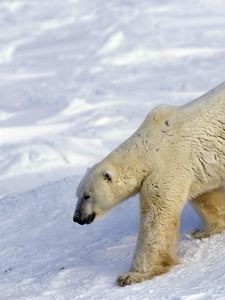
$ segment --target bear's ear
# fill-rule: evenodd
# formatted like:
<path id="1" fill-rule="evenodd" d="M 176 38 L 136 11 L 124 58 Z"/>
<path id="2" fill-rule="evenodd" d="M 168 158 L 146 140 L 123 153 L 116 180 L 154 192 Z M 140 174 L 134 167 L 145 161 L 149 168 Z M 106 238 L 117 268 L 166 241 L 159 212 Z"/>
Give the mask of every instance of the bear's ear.
<path id="1" fill-rule="evenodd" d="M 110 182 L 114 181 L 113 180 L 113 176 L 112 172 L 108 171 L 104 171 L 103 173 L 103 177 L 105 181 Z"/>

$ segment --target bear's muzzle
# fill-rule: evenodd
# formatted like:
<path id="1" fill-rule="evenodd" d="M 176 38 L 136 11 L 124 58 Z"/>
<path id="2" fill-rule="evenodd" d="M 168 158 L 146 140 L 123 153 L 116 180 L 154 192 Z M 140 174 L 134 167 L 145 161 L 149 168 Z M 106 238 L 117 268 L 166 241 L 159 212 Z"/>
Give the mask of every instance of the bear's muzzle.
<path id="1" fill-rule="evenodd" d="M 73 221 L 81 225 L 88 224 L 92 223 L 94 220 L 96 215 L 95 212 L 92 213 L 87 216 L 81 216 L 83 215 L 79 212 L 81 211 L 76 211 L 73 218 Z"/>

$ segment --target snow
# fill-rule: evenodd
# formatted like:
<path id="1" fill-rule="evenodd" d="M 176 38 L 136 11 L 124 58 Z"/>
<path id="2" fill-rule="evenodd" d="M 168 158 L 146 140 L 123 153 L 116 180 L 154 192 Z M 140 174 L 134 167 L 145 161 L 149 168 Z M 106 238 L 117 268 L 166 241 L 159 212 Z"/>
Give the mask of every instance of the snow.
<path id="1" fill-rule="evenodd" d="M 201 226 L 198 218 L 189 206 L 185 208 L 181 222 L 181 238 L 178 251 L 182 262 L 169 273 L 147 282 L 119 289 L 115 284 L 116 278 L 129 269 L 135 247 L 138 224 L 138 197 L 133 198 L 116 208 L 102 219 L 89 226 L 79 226 L 71 221 L 76 202 L 75 189 L 85 170 L 103 157 L 133 132 L 142 121 L 147 112 L 160 103 L 181 104 L 193 99 L 225 80 L 224 72 L 225 58 L 225 8 L 223 0 L 186 1 L 136 0 L 63 0 L 45 1 L 31 0 L 0 0 L 0 219 L 0 299 L 143 299 L 199 300 L 212 299 L 225 299 L 225 261 L 225 233 L 200 241 L 192 240 L 187 233 Z"/>

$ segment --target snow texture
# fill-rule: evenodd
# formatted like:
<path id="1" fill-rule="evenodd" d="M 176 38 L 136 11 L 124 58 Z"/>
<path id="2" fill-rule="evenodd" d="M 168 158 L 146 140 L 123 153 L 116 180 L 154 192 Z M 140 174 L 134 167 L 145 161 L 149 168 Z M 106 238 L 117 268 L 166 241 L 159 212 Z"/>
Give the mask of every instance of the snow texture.
<path id="1" fill-rule="evenodd" d="M 181 220 L 181 238 L 178 249 L 182 262 L 169 273 L 146 282 L 121 289 L 115 285 L 116 278 L 129 269 L 135 246 L 139 219 L 137 196 L 119 206 L 102 219 L 89 226 L 79 226 L 71 221 L 76 202 L 75 189 L 86 168 L 101 159 L 136 129 L 147 113 L 156 105 L 163 103 L 180 105 L 195 98 L 225 80 L 225 6 L 222 0 L 179 1 L 147 0 L 116 0 L 112 1 L 96 0 L 1 0 L 0 6 L 0 223 L 0 300 L 28 299 L 32 300 L 71 299 L 139 299 L 204 300 L 225 299 L 225 234 L 216 235 L 202 241 L 192 240 L 186 233 L 201 226 L 199 219 L 187 204 Z"/>

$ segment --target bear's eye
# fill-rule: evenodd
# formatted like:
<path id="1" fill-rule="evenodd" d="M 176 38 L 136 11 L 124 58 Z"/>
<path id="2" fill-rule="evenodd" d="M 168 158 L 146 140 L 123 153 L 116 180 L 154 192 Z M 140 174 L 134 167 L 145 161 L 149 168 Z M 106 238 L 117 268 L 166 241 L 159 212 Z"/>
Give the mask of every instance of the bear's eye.
<path id="1" fill-rule="evenodd" d="M 112 182 L 112 175 L 107 172 L 103 174 L 104 180 L 108 182 Z"/>
<path id="2" fill-rule="evenodd" d="M 91 197 L 87 194 L 84 194 L 83 197 L 86 201 L 87 200 Z"/>

